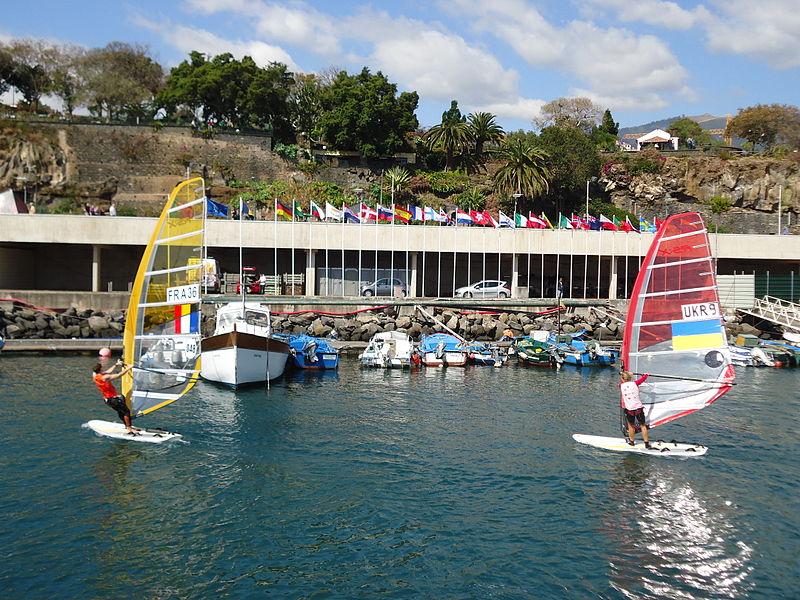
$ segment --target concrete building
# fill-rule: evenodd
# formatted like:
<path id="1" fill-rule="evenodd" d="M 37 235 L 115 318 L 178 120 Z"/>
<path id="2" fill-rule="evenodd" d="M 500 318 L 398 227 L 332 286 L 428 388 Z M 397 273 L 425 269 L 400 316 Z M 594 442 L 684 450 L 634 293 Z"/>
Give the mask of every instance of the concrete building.
<path id="1" fill-rule="evenodd" d="M 483 279 L 502 279 L 510 285 L 516 298 L 552 298 L 558 276 L 564 277 L 566 298 L 625 299 L 630 295 L 640 262 L 655 234 L 606 231 L 509 229 L 420 225 L 348 224 L 316 222 L 239 221 L 208 219 L 208 255 L 217 259 L 224 272 L 238 273 L 240 238 L 243 249 L 243 263 L 269 276 L 278 276 L 290 285 L 283 288 L 284 293 L 309 296 L 358 296 L 360 286 L 381 277 L 397 277 L 405 282 L 411 297 L 451 297 L 455 288 Z M 15 290 L 128 291 L 155 222 L 153 218 L 31 214 L 0 215 L 0 294 Z M 800 236 L 786 235 L 709 235 L 722 277 L 748 277 L 747 294 L 756 296 L 766 277 L 767 289 L 781 279 L 787 299 L 800 299 Z"/>

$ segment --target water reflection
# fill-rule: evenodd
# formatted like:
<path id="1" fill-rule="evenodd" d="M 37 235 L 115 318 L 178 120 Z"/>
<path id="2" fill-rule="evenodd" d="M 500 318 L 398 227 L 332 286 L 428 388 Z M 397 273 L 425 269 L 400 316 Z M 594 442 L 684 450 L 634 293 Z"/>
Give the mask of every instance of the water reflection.
<path id="1" fill-rule="evenodd" d="M 615 470 L 610 489 L 611 511 L 603 520 L 607 535 L 613 542 L 609 556 L 611 585 L 626 597 L 639 599 L 662 598 L 735 598 L 744 596 L 753 586 L 748 580 L 754 568 L 751 563 L 754 549 L 745 542 L 724 506 L 705 501 L 684 475 L 683 465 L 669 460 L 654 460 L 628 455 L 621 457 Z"/>

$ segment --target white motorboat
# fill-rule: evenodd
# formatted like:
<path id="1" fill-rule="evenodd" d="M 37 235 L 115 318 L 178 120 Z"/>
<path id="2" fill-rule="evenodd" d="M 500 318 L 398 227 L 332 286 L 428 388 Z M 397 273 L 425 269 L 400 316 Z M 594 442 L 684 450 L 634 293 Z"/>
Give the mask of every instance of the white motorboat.
<path id="1" fill-rule="evenodd" d="M 234 387 L 276 379 L 283 374 L 291 351 L 289 344 L 271 336 L 270 312 L 268 308 L 252 302 L 226 304 L 217 310 L 215 334 L 202 340 L 201 369 L 201 377 L 207 380 L 221 383 Z"/>
<path id="2" fill-rule="evenodd" d="M 408 335 L 402 332 L 394 330 L 374 334 L 363 353 L 358 356 L 363 366 L 387 368 L 407 368 L 412 365 L 413 345 Z"/>

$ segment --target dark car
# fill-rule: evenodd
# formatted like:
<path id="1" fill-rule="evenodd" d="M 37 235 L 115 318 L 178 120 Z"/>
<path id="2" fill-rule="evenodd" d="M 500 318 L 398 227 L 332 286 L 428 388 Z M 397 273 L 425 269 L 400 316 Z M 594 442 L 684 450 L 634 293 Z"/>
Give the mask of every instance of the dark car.
<path id="1" fill-rule="evenodd" d="M 398 296 L 403 297 L 407 296 L 407 289 L 405 283 L 398 279 L 382 278 L 370 284 L 361 287 L 360 292 L 360 296 Z"/>

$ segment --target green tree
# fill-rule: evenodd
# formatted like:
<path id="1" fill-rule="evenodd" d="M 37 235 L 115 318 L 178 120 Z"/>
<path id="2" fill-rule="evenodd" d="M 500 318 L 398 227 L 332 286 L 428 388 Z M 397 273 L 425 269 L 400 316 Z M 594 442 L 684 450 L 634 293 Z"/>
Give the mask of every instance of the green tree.
<path id="1" fill-rule="evenodd" d="M 368 158 L 390 156 L 407 145 L 406 133 L 414 131 L 419 125 L 415 113 L 419 99 L 417 92 L 404 92 L 397 95 L 397 86 L 389 81 L 380 71 L 373 75 L 366 66 L 359 74 L 350 75 L 343 71 L 339 72 L 330 86 L 322 91 L 320 101 L 323 111 L 319 123 L 319 129 L 325 141 L 334 148 L 345 150 L 356 150 Z"/>
<path id="2" fill-rule="evenodd" d="M 599 130 L 612 135 L 617 136 L 619 132 L 619 123 L 614 121 L 611 111 L 608 109 L 606 109 L 603 115 L 601 123 L 598 127 Z"/>
<path id="3" fill-rule="evenodd" d="M 495 116 L 490 113 L 484 112 L 468 114 L 467 121 L 473 139 L 475 144 L 475 153 L 476 159 L 481 160 L 484 149 L 484 144 L 489 143 L 499 143 L 504 139 L 505 133 L 502 127 L 496 123 Z"/>
<path id="4" fill-rule="evenodd" d="M 52 80 L 50 91 L 62 101 L 67 115 L 71 116 L 78 105 L 84 84 L 80 72 L 80 65 L 85 53 L 84 49 L 78 46 L 66 45 L 54 48 L 55 62 L 51 76 Z"/>
<path id="5" fill-rule="evenodd" d="M 406 168 L 395 166 L 384 172 L 383 178 L 385 189 L 390 191 L 394 190 L 396 197 L 399 195 L 402 196 L 404 191 L 411 184 L 411 175 Z"/>
<path id="6" fill-rule="evenodd" d="M 549 156 L 547 164 L 551 174 L 549 190 L 547 196 L 557 210 L 564 211 L 582 206 L 585 196 L 586 181 L 599 173 L 601 159 L 596 146 L 590 137 L 583 131 L 575 127 L 553 127 L 544 128 L 536 141 L 536 146 Z"/>
<path id="7" fill-rule="evenodd" d="M 681 118 L 670 124 L 667 130 L 671 135 L 679 138 L 679 147 L 686 148 L 690 148 L 689 139 L 693 140 L 697 144 L 701 145 L 710 143 L 710 137 L 697 122 L 687 118 Z"/>
<path id="8" fill-rule="evenodd" d="M 456 158 L 468 153 L 470 147 L 473 142 L 472 130 L 458 108 L 457 100 L 453 100 L 449 109 L 443 112 L 441 123 L 430 128 L 423 136 L 424 142 L 431 151 L 440 148 L 445 154 L 445 171 L 453 171 L 456 162 Z"/>
<path id="9" fill-rule="evenodd" d="M 164 75 L 161 66 L 150 57 L 146 47 L 119 42 L 111 42 L 103 48 L 90 49 L 81 60 L 80 73 L 85 83 L 83 98 L 90 111 L 103 115 L 108 119 L 140 114 L 147 103 L 151 102 L 163 85 Z"/>
<path id="10" fill-rule="evenodd" d="M 293 74 L 287 70 L 287 66 L 280 63 L 271 63 L 265 68 L 258 68 L 253 62 L 253 74 L 244 98 L 244 105 L 241 109 L 241 125 L 251 124 L 261 127 L 271 126 L 276 138 L 285 141 L 293 141 L 294 135 L 294 130 L 291 124 L 290 107 L 288 101 L 294 81 Z"/>
<path id="11" fill-rule="evenodd" d="M 759 148 L 768 153 L 773 151 L 777 145 L 787 144 L 795 150 L 800 140 L 800 111 L 796 106 L 790 105 L 770 104 L 772 105 L 758 105 L 740 110 L 738 114 L 729 121 L 726 128 L 726 135 L 743 138 L 752 144 L 754 148 Z"/>
<path id="12" fill-rule="evenodd" d="M 540 195 L 549 189 L 550 170 L 547 166 L 548 156 L 547 152 L 534 146 L 531 142 L 517 136 L 507 139 L 497 152 L 497 159 L 503 164 L 496 172 L 493 179 L 495 191 L 505 198 L 515 193 L 519 193 L 528 198 Z"/>

